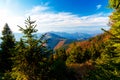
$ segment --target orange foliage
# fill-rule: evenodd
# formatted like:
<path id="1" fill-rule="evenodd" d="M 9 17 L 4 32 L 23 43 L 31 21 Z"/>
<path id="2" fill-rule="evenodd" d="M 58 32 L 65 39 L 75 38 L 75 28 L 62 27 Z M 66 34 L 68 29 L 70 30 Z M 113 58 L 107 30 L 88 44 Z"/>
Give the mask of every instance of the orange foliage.
<path id="1" fill-rule="evenodd" d="M 101 44 L 106 42 L 110 37 L 110 35 L 106 33 L 102 34 L 101 34 L 94 37 L 88 40 L 80 42 L 75 42 L 69 45 L 68 49 L 66 51 L 68 54 L 72 49 L 72 48 L 76 46 L 76 47 L 79 46 L 84 50 L 88 49 L 93 45 L 99 46 Z"/>

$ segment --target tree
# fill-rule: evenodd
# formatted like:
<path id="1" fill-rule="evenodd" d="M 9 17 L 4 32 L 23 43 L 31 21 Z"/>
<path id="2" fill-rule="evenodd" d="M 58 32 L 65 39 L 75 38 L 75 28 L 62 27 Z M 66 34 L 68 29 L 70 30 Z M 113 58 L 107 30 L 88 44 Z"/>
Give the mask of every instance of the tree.
<path id="1" fill-rule="evenodd" d="M 118 0 L 109 0 L 109 4 L 110 8 L 114 9 L 114 11 L 112 15 L 110 17 L 110 21 L 111 31 L 110 29 L 111 38 L 109 42 L 110 43 L 108 47 L 108 49 L 110 52 L 110 54 L 109 54 L 112 59 L 111 58 L 112 62 L 116 63 L 120 63 L 120 1 Z"/>
<path id="2" fill-rule="evenodd" d="M 14 49 L 14 57 L 12 57 L 14 64 L 12 68 L 11 75 L 13 80 L 15 79 L 16 80 L 62 80 L 60 79 L 68 80 L 68 79 L 70 80 L 68 75 L 74 75 L 69 71 L 67 69 L 67 67 L 64 61 L 60 59 L 54 59 L 53 56 L 53 51 L 49 49 L 44 45 L 47 41 L 45 37 L 45 35 L 41 36 L 40 38 L 36 38 L 35 33 L 37 30 L 35 29 L 36 25 L 34 25 L 35 21 L 31 21 L 30 17 L 26 20 L 25 21 L 25 28 L 18 26 L 24 35 L 16 45 Z M 74 78 L 74 77 L 75 76 L 71 77 Z"/>
<path id="3" fill-rule="evenodd" d="M 24 35 L 23 39 L 22 37 L 21 39 L 15 47 L 14 53 L 15 55 L 16 56 L 11 59 L 14 61 L 14 65 L 12 69 L 12 77 L 16 79 L 17 80 L 42 80 L 47 78 L 48 77 L 47 75 L 49 70 L 49 66 L 50 62 L 49 62 L 51 51 L 52 50 L 47 49 L 47 47 L 43 45 L 46 43 L 45 36 L 46 35 L 44 35 L 38 39 L 38 38 L 35 37 L 35 32 L 37 32 L 36 27 L 36 25 L 34 25 L 35 21 L 31 21 L 30 17 L 26 20 L 25 21 L 25 28 L 18 26 Z"/>
<path id="4" fill-rule="evenodd" d="M 82 47 L 80 46 L 76 46 L 76 43 L 73 43 L 73 46 L 71 47 L 73 47 L 69 53 L 68 52 L 68 56 L 66 62 L 69 63 L 81 63 L 85 62 L 84 55 L 84 51 Z"/>
<path id="5" fill-rule="evenodd" d="M 60 48 L 62 49 L 55 50 L 55 55 L 54 53 L 55 58 L 59 58 L 64 61 L 66 61 L 67 57 L 67 54 L 64 48 Z"/>
<path id="6" fill-rule="evenodd" d="M 12 52 L 10 51 L 14 48 L 15 44 L 15 39 L 13 34 L 12 33 L 12 32 L 7 23 L 6 23 L 3 29 L 2 34 L 4 36 L 1 37 L 2 41 L 1 46 L 1 51 L 0 55 L 1 55 L 0 67 L 0 71 L 3 72 L 10 70 L 11 70 L 12 62 L 10 58 L 12 57 Z"/>
<path id="7" fill-rule="evenodd" d="M 108 50 L 112 53 L 109 54 L 111 59 L 110 62 L 115 65 L 117 66 L 114 66 L 114 67 L 116 71 L 116 75 L 119 76 L 119 80 L 120 78 L 120 69 L 118 68 L 120 64 L 120 0 L 109 0 L 109 4 L 110 8 L 114 9 L 114 11 L 112 15 L 110 17 L 110 22 L 111 28 L 110 32 L 111 34 L 111 38 L 109 42 L 110 42 L 110 46 L 109 44 L 107 51 Z"/>
<path id="8" fill-rule="evenodd" d="M 105 48 L 104 53 L 101 54 L 101 58 L 96 61 L 96 66 L 95 64 L 96 69 L 94 71 L 90 71 L 89 75 L 88 75 L 87 79 L 95 79 L 100 80 L 107 79 L 116 80 L 120 80 L 120 67 L 119 69 L 120 63 L 120 0 L 109 0 L 109 7 L 113 9 L 114 11 L 110 17 L 110 23 L 111 29 L 109 31 L 103 30 L 106 32 L 110 35 L 111 35 L 110 39 L 109 40 L 106 44 Z"/>
<path id="9" fill-rule="evenodd" d="M 109 7 L 114 9 L 117 10 L 119 9 L 120 11 L 120 1 L 118 0 L 109 0 Z"/>

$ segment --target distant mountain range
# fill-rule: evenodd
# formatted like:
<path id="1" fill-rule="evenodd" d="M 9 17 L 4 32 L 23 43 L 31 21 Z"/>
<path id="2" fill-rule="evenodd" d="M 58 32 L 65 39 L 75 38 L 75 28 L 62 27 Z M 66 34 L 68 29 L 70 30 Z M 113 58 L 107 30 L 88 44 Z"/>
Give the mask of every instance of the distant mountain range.
<path id="1" fill-rule="evenodd" d="M 87 33 L 78 33 L 80 32 L 72 33 L 60 32 L 50 32 L 57 35 L 58 35 L 67 39 L 82 40 L 83 40 L 87 39 L 96 35 L 97 34 Z"/>
<path id="2" fill-rule="evenodd" d="M 73 33 L 59 32 L 47 32 L 46 39 L 47 37 L 48 41 L 47 45 L 51 48 L 53 49 L 54 48 L 59 44 L 60 45 L 68 44 L 75 41 L 79 41 L 88 39 L 96 35 L 97 34 L 87 33 L 78 33 L 80 32 Z M 24 34 L 18 33 L 14 33 L 14 34 L 16 41 L 19 41 L 20 39 L 23 35 Z M 37 33 L 37 37 L 40 37 L 42 34 L 41 33 Z M 0 41 L 1 43 L 1 39 Z"/>
<path id="3" fill-rule="evenodd" d="M 50 48 L 55 49 L 56 49 L 62 46 L 62 45 L 69 44 L 76 41 L 82 41 L 90 38 L 96 35 L 97 34 L 80 33 L 76 32 L 78 33 L 73 33 L 59 32 L 48 32 L 46 36 L 48 39 L 48 43 L 47 44 Z"/>

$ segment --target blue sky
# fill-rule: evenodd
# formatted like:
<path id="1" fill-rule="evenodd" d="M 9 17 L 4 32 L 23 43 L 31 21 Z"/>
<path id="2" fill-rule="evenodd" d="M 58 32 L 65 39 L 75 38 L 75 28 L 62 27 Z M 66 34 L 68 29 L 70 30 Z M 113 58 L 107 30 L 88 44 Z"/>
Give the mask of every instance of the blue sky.
<path id="1" fill-rule="evenodd" d="M 103 26 L 103 28 L 108 29 L 107 24 L 109 19 L 108 16 L 110 15 L 111 11 L 111 10 L 107 8 L 108 2 L 108 0 L 0 0 L 0 32 L 6 22 L 8 23 L 13 32 L 19 32 L 18 29 L 17 25 L 24 26 L 24 20 L 29 16 L 31 16 L 32 20 L 36 20 L 37 28 L 39 32 L 57 31 L 64 32 L 79 32 L 92 31 L 90 32 L 99 31 Z"/>

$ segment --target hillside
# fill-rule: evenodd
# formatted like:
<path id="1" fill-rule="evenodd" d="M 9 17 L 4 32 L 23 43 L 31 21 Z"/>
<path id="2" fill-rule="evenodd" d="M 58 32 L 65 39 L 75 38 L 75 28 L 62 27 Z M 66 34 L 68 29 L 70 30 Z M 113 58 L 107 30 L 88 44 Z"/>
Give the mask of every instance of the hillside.
<path id="1" fill-rule="evenodd" d="M 95 61 L 99 58 L 100 58 L 102 53 L 104 52 L 106 43 L 109 40 L 110 36 L 110 35 L 106 33 L 102 33 L 104 34 L 100 34 L 87 40 L 81 41 L 76 41 L 67 45 L 67 48 L 64 48 L 64 45 L 63 45 L 65 41 L 66 40 L 61 40 L 58 44 L 54 49 L 56 49 L 56 54 L 55 56 L 59 57 L 64 60 L 66 61 L 68 67 L 73 69 L 76 72 L 76 76 L 77 80 L 82 80 L 82 77 L 87 75 L 87 72 L 90 70 L 95 70 L 95 68 L 94 61 Z"/>
<path id="2" fill-rule="evenodd" d="M 69 44 L 69 46 L 67 50 L 65 51 L 70 52 L 71 52 L 71 49 L 76 46 L 79 46 L 85 50 L 85 49 L 89 49 L 90 48 L 94 45 L 96 46 L 94 47 L 100 47 L 100 45 L 106 42 L 110 37 L 111 36 L 106 33 L 102 34 L 101 34 L 91 38 L 87 40 L 81 41 L 77 41 L 73 43 Z M 75 45 L 74 46 L 74 44 L 75 44 Z"/>
<path id="3" fill-rule="evenodd" d="M 110 37 L 111 36 L 106 33 L 102 34 L 101 34 L 89 39 L 90 40 L 87 40 L 79 42 L 79 41 L 69 44 L 67 49 L 66 50 L 67 58 L 66 62 L 68 63 L 68 67 L 73 68 L 75 70 L 76 74 L 77 80 L 82 79 L 82 76 L 86 76 L 88 71 L 95 70 L 95 68 L 94 61 L 98 59 L 96 58 L 100 58 L 101 55 L 105 49 L 105 44 L 106 42 Z"/>
<path id="4" fill-rule="evenodd" d="M 58 42 L 58 43 L 54 48 L 54 50 L 58 49 L 64 45 L 66 40 L 64 39 Z"/>
<path id="5" fill-rule="evenodd" d="M 55 34 L 51 33 L 47 33 L 46 37 L 48 40 L 47 46 L 48 46 L 53 49 L 61 40 L 66 39 L 63 37 L 61 37 Z"/>
<path id="6" fill-rule="evenodd" d="M 73 42 L 86 40 L 94 36 L 95 34 L 90 33 L 92 34 L 84 33 L 77 33 L 79 32 L 73 33 L 59 32 L 49 32 L 48 35 L 47 34 L 49 40 L 48 45 L 49 46 L 53 49 L 55 50 L 60 48 L 61 47 L 65 45 L 67 45 Z"/>

